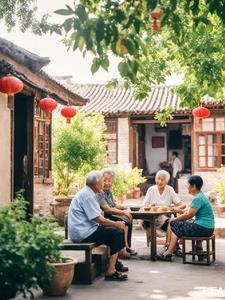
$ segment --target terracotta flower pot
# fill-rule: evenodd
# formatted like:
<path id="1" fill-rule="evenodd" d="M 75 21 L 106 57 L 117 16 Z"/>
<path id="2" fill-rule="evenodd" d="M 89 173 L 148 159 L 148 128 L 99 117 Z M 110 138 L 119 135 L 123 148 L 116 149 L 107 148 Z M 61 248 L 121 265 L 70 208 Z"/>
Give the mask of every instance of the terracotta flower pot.
<path id="1" fill-rule="evenodd" d="M 64 217 L 65 215 L 68 211 L 70 204 L 72 200 L 72 197 L 65 197 L 63 198 L 55 198 L 55 200 L 51 203 L 52 209 L 52 213 L 57 220 L 58 220 L 61 225 L 63 225 L 64 221 Z"/>
<path id="2" fill-rule="evenodd" d="M 49 296 L 64 296 L 66 293 L 72 282 L 75 270 L 75 266 L 76 262 L 77 261 L 72 258 L 67 258 L 67 262 L 57 263 L 52 263 L 50 264 L 54 269 L 51 282 L 49 284 L 43 283 L 40 284 L 40 286 L 43 291 L 44 295 Z"/>

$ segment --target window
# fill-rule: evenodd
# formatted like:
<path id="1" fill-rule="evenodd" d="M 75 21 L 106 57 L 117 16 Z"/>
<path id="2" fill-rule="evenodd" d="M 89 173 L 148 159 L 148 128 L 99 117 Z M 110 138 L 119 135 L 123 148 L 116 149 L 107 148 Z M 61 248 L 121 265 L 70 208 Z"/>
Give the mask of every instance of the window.
<path id="1" fill-rule="evenodd" d="M 221 167 L 221 165 L 225 165 L 225 118 L 221 116 L 216 117 L 212 117 L 201 120 L 196 125 L 195 129 L 197 136 L 198 158 L 198 167 L 208 169 L 212 168 L 213 169 Z"/>
<path id="2" fill-rule="evenodd" d="M 51 177 L 51 116 L 47 114 L 43 111 L 37 106 L 35 110 L 34 131 L 34 176 L 42 179 Z"/>
<path id="3" fill-rule="evenodd" d="M 105 121 L 106 127 L 105 138 L 107 141 L 107 162 L 110 164 L 116 164 L 117 162 L 117 119 L 115 118 L 106 118 Z"/>

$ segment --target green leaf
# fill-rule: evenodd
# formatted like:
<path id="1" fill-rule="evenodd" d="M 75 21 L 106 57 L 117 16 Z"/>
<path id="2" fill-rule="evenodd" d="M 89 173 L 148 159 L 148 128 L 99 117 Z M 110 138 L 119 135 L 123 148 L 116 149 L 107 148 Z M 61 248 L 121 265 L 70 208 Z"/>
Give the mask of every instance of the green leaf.
<path id="1" fill-rule="evenodd" d="M 135 18 L 134 20 L 134 24 L 133 22 L 136 33 L 139 33 L 140 31 L 140 29 L 141 23 L 139 19 Z"/>
<path id="2" fill-rule="evenodd" d="M 136 52 L 135 45 L 131 39 L 129 39 L 125 38 L 123 41 L 124 44 L 130 54 L 132 55 Z"/>
<path id="3" fill-rule="evenodd" d="M 75 12 L 76 14 L 82 22 L 83 22 L 88 19 L 88 15 L 87 14 L 84 6 L 80 4 L 79 4 L 76 9 Z"/>
<path id="4" fill-rule="evenodd" d="M 60 15 L 69 16 L 67 15 L 72 15 L 74 12 L 70 10 L 66 9 L 60 9 L 53 12 Z"/>
<path id="5" fill-rule="evenodd" d="M 102 20 L 98 20 L 96 23 L 96 40 L 99 42 L 103 40 L 104 38 L 104 34 L 105 32 L 104 28 L 105 26 L 103 21 Z"/>
<path id="6" fill-rule="evenodd" d="M 68 32 L 72 29 L 72 28 L 74 20 L 73 18 L 70 18 L 66 20 L 62 25 L 67 33 Z"/>
<path id="7" fill-rule="evenodd" d="M 120 62 L 118 66 L 118 69 L 122 77 L 126 77 L 128 75 L 129 71 L 129 67 L 127 63 L 125 62 Z"/>
<path id="8" fill-rule="evenodd" d="M 109 60 L 107 56 L 105 57 L 103 57 L 105 58 L 101 60 L 101 65 L 103 68 L 104 69 L 107 71 L 108 71 L 109 64 Z"/>
<path id="9" fill-rule="evenodd" d="M 100 62 L 98 58 L 95 58 L 93 61 L 91 68 L 91 70 L 92 74 L 96 73 L 98 70 L 100 66 Z"/>
<path id="10" fill-rule="evenodd" d="M 115 12 L 115 21 L 119 23 L 121 23 L 124 19 L 125 21 L 126 17 L 123 11 L 119 9 L 118 8 Z"/>
<path id="11" fill-rule="evenodd" d="M 159 1 L 155 0 L 149 0 L 145 1 L 147 2 L 147 8 L 152 11 L 153 10 L 155 9 L 158 3 L 157 2 Z"/>

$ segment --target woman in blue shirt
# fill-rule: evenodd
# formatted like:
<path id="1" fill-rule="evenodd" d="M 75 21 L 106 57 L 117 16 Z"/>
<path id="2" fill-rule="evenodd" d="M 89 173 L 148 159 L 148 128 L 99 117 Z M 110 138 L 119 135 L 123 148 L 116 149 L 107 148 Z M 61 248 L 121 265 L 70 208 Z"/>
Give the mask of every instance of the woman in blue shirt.
<path id="1" fill-rule="evenodd" d="M 194 197 L 191 203 L 189 211 L 171 220 L 170 225 L 170 230 L 171 230 L 169 247 L 163 254 L 158 257 L 159 260 L 171 261 L 172 254 L 176 246 L 177 240 L 183 236 L 188 236 L 193 237 L 197 236 L 202 237 L 207 237 L 212 235 L 214 231 L 214 215 L 212 207 L 208 199 L 201 190 L 203 185 L 203 181 L 201 177 L 197 175 L 194 175 L 189 178 L 188 183 L 189 184 L 188 189 L 189 193 L 194 196 Z M 194 222 L 189 222 L 194 216 L 195 218 Z"/>

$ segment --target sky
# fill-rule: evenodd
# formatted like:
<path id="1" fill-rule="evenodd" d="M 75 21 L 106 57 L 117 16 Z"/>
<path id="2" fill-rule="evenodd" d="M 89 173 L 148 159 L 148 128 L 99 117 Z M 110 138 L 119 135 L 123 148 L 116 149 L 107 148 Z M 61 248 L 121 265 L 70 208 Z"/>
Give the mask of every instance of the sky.
<path id="1" fill-rule="evenodd" d="M 110 65 L 108 73 L 101 68 L 93 76 L 90 70 L 93 57 L 91 54 L 87 54 L 85 58 L 83 58 L 81 53 L 78 49 L 77 51 L 67 50 L 66 46 L 62 42 L 62 37 L 55 34 L 51 35 L 49 34 L 40 36 L 33 34 L 29 29 L 23 34 L 17 27 L 13 28 L 11 32 L 8 32 L 3 22 L 0 23 L 1 29 L 0 36 L 32 52 L 44 57 L 49 57 L 50 61 L 49 65 L 42 69 L 51 75 L 56 76 L 73 75 L 73 80 L 77 83 L 105 83 L 111 79 L 116 78 L 121 79 L 117 68 L 117 66 L 119 59 L 111 54 L 110 59 Z M 51 21 L 59 22 L 65 18 L 52 13 L 55 9 L 63 8 L 65 4 L 72 5 L 74 1 L 70 0 L 65 1 L 59 0 L 50 1 L 44 0 L 37 0 L 38 12 L 40 16 L 46 13 L 49 13 L 53 15 Z M 181 80 L 178 76 L 173 76 L 167 80 L 167 84 L 173 84 Z"/>

